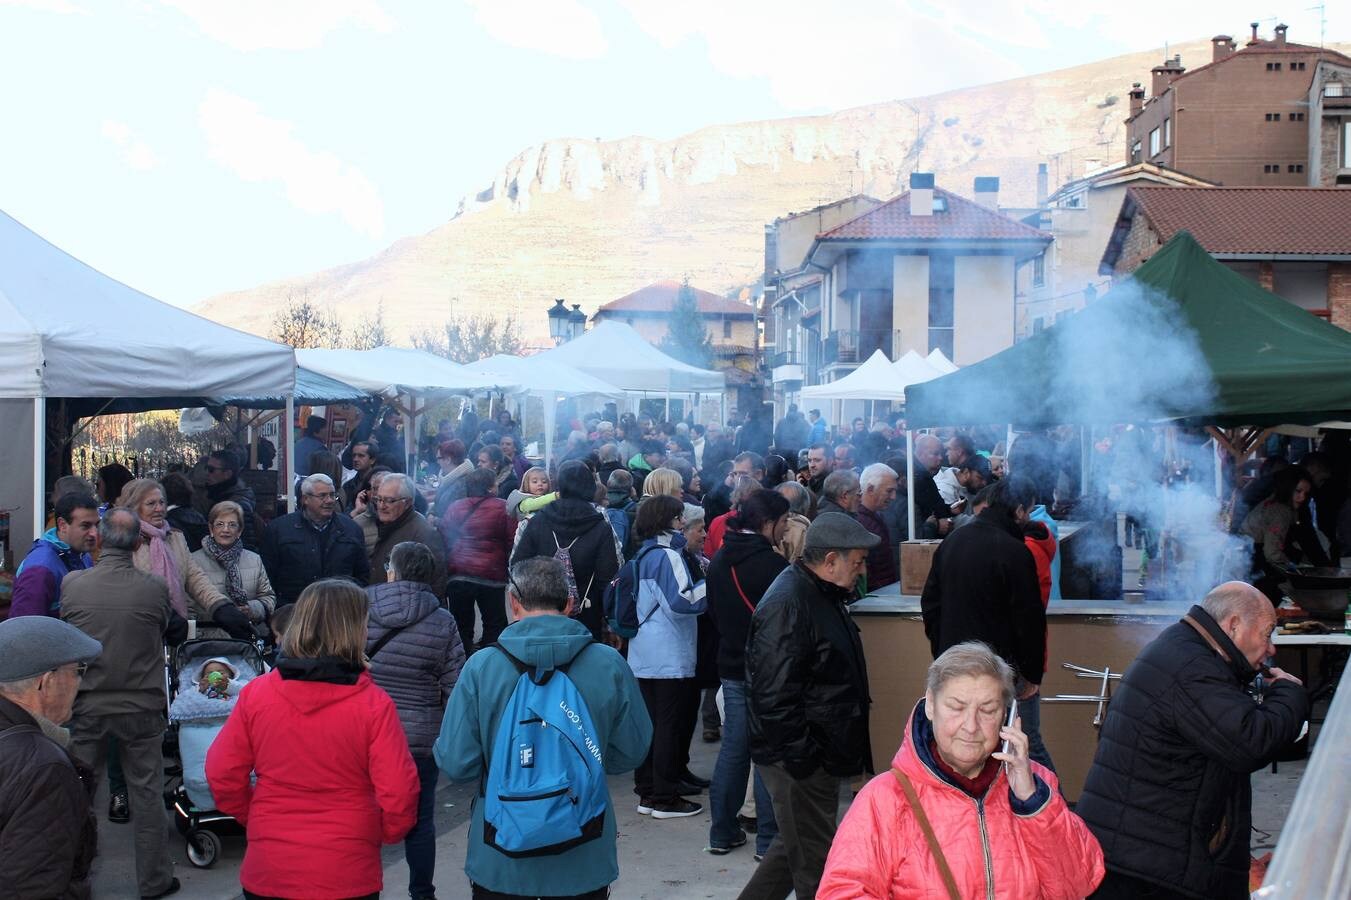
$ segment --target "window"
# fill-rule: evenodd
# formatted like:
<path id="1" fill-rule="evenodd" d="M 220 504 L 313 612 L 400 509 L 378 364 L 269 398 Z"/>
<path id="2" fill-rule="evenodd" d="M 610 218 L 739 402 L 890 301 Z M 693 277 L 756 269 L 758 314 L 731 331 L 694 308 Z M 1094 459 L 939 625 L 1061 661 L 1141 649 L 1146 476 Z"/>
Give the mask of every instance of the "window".
<path id="1" fill-rule="evenodd" d="M 732 338 L 732 323 L 730 319 L 724 318 L 722 324 L 723 338 L 728 339 Z"/>
<path id="2" fill-rule="evenodd" d="M 1344 96 L 1345 86 L 1339 82 L 1330 82 L 1324 85 L 1323 94 L 1324 97 L 1339 97 Z"/>
<path id="3" fill-rule="evenodd" d="M 1163 125 L 1163 146 L 1166 148 L 1171 146 L 1171 118 L 1165 118 Z"/>
<path id="4" fill-rule="evenodd" d="M 928 312 L 929 350 L 940 349 L 951 359 L 954 342 L 954 320 L 955 258 L 951 256 L 929 255 L 929 307 Z"/>
<path id="5" fill-rule="evenodd" d="M 1132 163 L 1137 163 L 1141 161 L 1141 154 L 1142 146 L 1141 142 L 1137 140 L 1131 145 L 1130 158 Z"/>
<path id="6" fill-rule="evenodd" d="M 1305 113 L 1301 112 L 1289 113 L 1289 121 L 1300 122 L 1305 121 Z"/>
<path id="7" fill-rule="evenodd" d="M 1269 122 L 1280 121 L 1281 117 L 1281 113 L 1265 113 L 1265 120 Z"/>
<path id="8" fill-rule="evenodd" d="M 1279 173 L 1280 169 L 1279 165 L 1267 164 L 1264 167 L 1264 173 L 1270 174 L 1273 173 Z"/>
<path id="9" fill-rule="evenodd" d="M 1351 168 L 1351 121 L 1344 121 L 1342 128 L 1342 139 L 1341 168 Z"/>
<path id="10" fill-rule="evenodd" d="M 1149 153 L 1151 157 L 1157 155 L 1161 149 L 1161 133 L 1159 128 L 1154 128 L 1149 133 Z"/>
<path id="11" fill-rule="evenodd" d="M 1032 281 L 1034 287 L 1041 287 L 1045 285 L 1045 259 L 1044 254 L 1034 258 L 1033 263 L 1033 272 Z"/>
<path id="12" fill-rule="evenodd" d="M 1287 173 L 1303 173 L 1304 169 L 1303 164 L 1290 164 L 1287 168 Z"/>
<path id="13" fill-rule="evenodd" d="M 1281 71 L 1282 67 L 1282 63 L 1278 62 L 1267 62 L 1266 65 L 1266 71 Z"/>
<path id="14" fill-rule="evenodd" d="M 1291 71 L 1304 71 L 1306 68 L 1306 62 L 1291 62 L 1289 67 Z"/>

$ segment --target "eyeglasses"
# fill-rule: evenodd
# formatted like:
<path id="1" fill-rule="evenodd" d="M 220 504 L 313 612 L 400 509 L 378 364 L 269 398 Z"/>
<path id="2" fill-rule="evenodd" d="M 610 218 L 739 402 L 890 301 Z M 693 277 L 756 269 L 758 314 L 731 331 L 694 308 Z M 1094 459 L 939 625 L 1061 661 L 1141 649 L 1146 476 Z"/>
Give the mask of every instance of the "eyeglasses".
<path id="1" fill-rule="evenodd" d="M 89 668 L 89 662 L 79 662 L 74 664 L 74 671 L 78 678 L 82 679 Z M 54 674 L 62 670 L 59 668 L 50 670 Z"/>
<path id="2" fill-rule="evenodd" d="M 409 498 L 398 497 L 392 498 L 381 497 L 377 496 L 377 497 L 372 498 L 372 502 L 380 506 L 384 506 L 395 505 L 404 502 L 409 502 Z"/>
<path id="3" fill-rule="evenodd" d="M 219 520 L 210 524 L 213 529 L 228 530 L 240 530 L 241 524 L 234 520 Z"/>
<path id="4" fill-rule="evenodd" d="M 323 503 L 328 502 L 332 502 L 336 500 L 336 493 L 328 492 L 330 493 L 309 493 L 305 495 L 316 499 Z"/>
<path id="5" fill-rule="evenodd" d="M 208 463 L 205 467 L 205 471 L 210 474 L 213 474 L 224 471 L 229 471 L 229 469 L 212 465 Z"/>

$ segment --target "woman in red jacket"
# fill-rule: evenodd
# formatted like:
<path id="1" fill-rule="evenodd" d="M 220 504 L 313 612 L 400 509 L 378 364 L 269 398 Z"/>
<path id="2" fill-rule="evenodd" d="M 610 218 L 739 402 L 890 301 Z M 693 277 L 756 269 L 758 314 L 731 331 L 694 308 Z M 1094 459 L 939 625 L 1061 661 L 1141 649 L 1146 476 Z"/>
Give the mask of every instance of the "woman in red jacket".
<path id="1" fill-rule="evenodd" d="M 950 647 L 930 665 L 925 696 L 916 706 L 891 771 L 876 777 L 859 793 L 836 832 L 816 900 L 854 900 L 858 898 L 983 897 L 1070 900 L 1089 896 L 1104 876 L 1103 854 L 1097 841 L 1082 820 L 1067 808 L 1054 773 L 1028 758 L 1028 740 L 1016 720 L 1011 727 L 1002 727 L 1014 694 L 1012 669 L 982 642 L 968 642 Z M 1008 751 L 999 751 L 1001 741 L 1008 741 Z"/>
<path id="2" fill-rule="evenodd" d="M 482 636 L 479 646 L 488 646 L 495 642 L 506 625 L 505 591 L 508 561 L 515 541 L 516 521 L 509 513 L 505 501 L 496 496 L 494 472 L 480 467 L 464 478 L 466 497 L 452 504 L 441 519 L 440 529 L 446 543 L 449 574 L 448 600 L 467 654 L 473 653 L 474 613 L 476 605 L 482 620 Z"/>
<path id="3" fill-rule="evenodd" d="M 365 592 L 345 580 L 322 580 L 311 585 L 301 594 L 284 638 L 277 669 L 253 680 L 243 689 L 228 720 L 207 754 L 206 775 L 219 809 L 237 819 L 247 829 L 248 845 L 239 878 L 246 898 L 375 898 L 382 887 L 381 845 L 400 842 L 416 822 L 419 779 L 393 700 L 370 679 L 365 654 L 368 601 Z"/>

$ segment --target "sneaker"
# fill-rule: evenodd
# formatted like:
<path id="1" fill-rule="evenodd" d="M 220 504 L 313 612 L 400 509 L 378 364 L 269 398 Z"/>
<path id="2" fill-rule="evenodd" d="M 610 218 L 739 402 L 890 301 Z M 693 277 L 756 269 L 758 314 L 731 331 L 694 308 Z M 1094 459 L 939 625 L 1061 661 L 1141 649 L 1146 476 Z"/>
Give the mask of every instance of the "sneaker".
<path id="1" fill-rule="evenodd" d="M 758 819 L 754 817 L 738 815 L 738 822 L 743 830 L 748 833 L 753 834 L 757 833 L 758 829 Z"/>
<path id="2" fill-rule="evenodd" d="M 762 862 L 764 858 L 764 854 L 756 853 L 753 856 L 753 861 L 757 863 Z"/>
<path id="3" fill-rule="evenodd" d="M 637 807 L 637 812 L 642 815 L 653 815 L 653 801 L 649 798 L 644 797 L 639 800 Z"/>
<path id="4" fill-rule="evenodd" d="M 126 792 L 117 792 L 110 796 L 108 815 L 108 820 L 113 823 L 122 824 L 129 822 L 130 816 L 128 798 Z"/>
<path id="5" fill-rule="evenodd" d="M 651 815 L 655 819 L 663 819 L 695 816 L 703 812 L 703 805 L 678 797 L 675 801 L 668 803 L 653 803 Z"/>
<path id="6" fill-rule="evenodd" d="M 705 852 L 717 856 L 725 855 L 747 843 L 747 839 L 743 833 L 738 839 L 734 839 L 728 846 L 715 846 L 711 845 L 705 848 Z"/>

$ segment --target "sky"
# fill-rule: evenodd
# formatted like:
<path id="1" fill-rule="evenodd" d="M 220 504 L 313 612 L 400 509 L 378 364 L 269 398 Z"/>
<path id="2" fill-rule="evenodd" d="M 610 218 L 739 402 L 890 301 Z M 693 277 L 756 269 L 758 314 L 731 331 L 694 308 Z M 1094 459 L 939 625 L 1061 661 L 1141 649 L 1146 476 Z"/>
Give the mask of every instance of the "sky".
<path id="1" fill-rule="evenodd" d="M 369 257 L 404 236 L 427 232 L 452 218 L 460 198 L 488 186 L 501 166 L 528 146 L 556 137 L 671 139 L 712 124 L 821 113 L 1011 78 L 1221 33 L 1243 38 L 1256 20 L 1265 36 L 1279 19 L 1290 25 L 1290 40 L 1318 44 L 1321 13 L 1304 0 L 1285 8 L 1268 0 L 1194 0 L 1155 18 L 1115 1 L 851 0 L 825 4 L 803 0 L 190 0 L 0 0 L 0 209 L 88 264 L 160 299 L 186 306 L 213 295 Z M 1325 11 L 1327 40 L 1351 39 L 1351 4 L 1333 4 Z"/>

